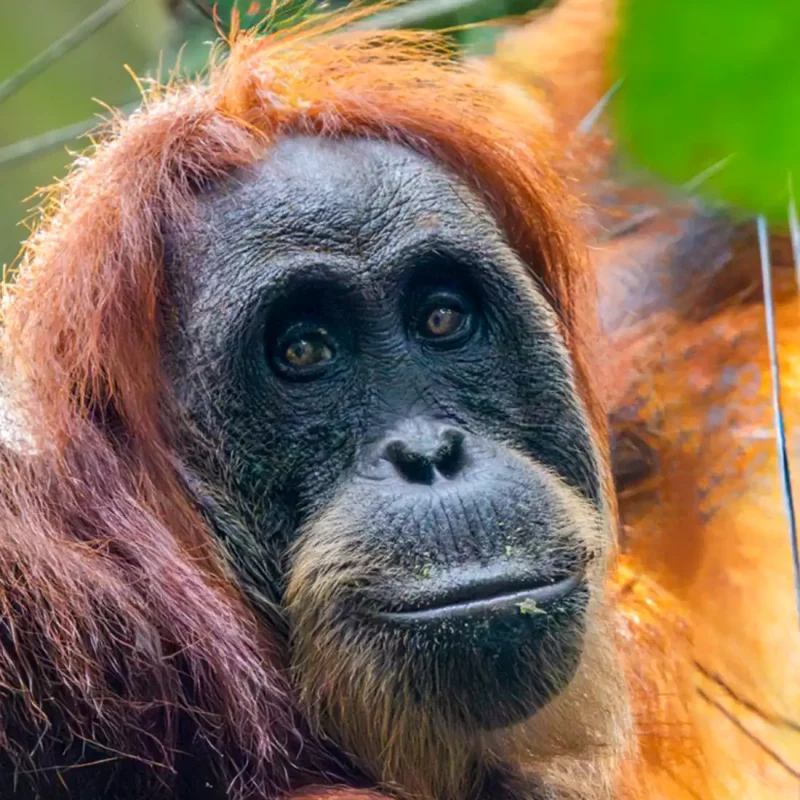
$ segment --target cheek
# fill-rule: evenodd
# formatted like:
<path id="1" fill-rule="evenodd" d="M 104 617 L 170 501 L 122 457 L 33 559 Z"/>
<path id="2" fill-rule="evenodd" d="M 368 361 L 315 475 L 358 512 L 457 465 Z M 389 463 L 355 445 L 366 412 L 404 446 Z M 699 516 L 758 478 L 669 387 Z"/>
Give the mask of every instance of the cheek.
<path id="1" fill-rule="evenodd" d="M 359 403 L 343 391 L 338 393 L 334 403 L 313 404 L 307 400 L 295 402 L 285 398 L 276 399 L 274 395 L 253 401 L 233 413 L 229 421 L 229 436 L 234 452 L 233 462 L 236 471 L 250 488 L 245 493 L 257 508 L 278 505 L 283 506 L 299 524 L 330 503 L 342 481 L 352 471 L 361 424 Z"/>
<path id="2" fill-rule="evenodd" d="M 454 390 L 449 401 L 452 405 L 452 416 L 467 428 L 488 438 L 506 443 L 535 461 L 548 467 L 599 507 L 601 503 L 601 485 L 595 447 L 587 416 L 573 381 L 566 351 L 548 335 L 539 331 L 535 338 L 532 331 L 525 334 L 528 344 L 519 341 L 520 337 L 510 337 L 501 345 L 487 349 L 482 358 L 446 366 L 447 382 Z"/>

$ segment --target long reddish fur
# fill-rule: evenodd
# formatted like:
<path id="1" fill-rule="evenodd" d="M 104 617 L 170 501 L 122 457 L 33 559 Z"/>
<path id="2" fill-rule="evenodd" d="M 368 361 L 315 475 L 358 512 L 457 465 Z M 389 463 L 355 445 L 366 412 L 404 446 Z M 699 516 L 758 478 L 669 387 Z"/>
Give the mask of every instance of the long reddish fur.
<path id="1" fill-rule="evenodd" d="M 566 143 L 558 159 L 585 203 L 585 232 L 598 284 L 606 338 L 605 404 L 610 408 L 617 478 L 627 475 L 617 494 L 622 526 L 621 562 L 612 577 L 621 629 L 620 647 L 626 660 L 638 724 L 638 755 L 624 763 L 618 795 L 673 800 L 777 800 L 800 792 L 800 692 L 796 678 L 800 663 L 790 543 L 779 482 L 757 235 L 752 221 L 726 217 L 676 189 L 627 174 L 608 129 L 614 115 L 597 121 L 590 135 L 575 135 L 574 128 L 616 80 L 608 67 L 620 0 L 562 0 L 553 10 L 510 34 L 490 64 L 495 79 L 529 87 L 522 102 L 533 103 Z M 771 229 L 771 257 L 789 453 L 794 474 L 800 464 L 797 435 L 800 317 L 791 243 L 784 229 Z"/>
<path id="2" fill-rule="evenodd" d="M 158 361 L 164 297 L 162 225 L 180 226 L 192 213 L 192 196 L 199 188 L 259 159 L 279 136 L 291 133 L 370 136 L 401 142 L 450 166 L 487 199 L 513 244 L 553 295 L 598 431 L 603 417 L 590 384 L 585 340 L 589 280 L 568 225 L 568 200 L 546 159 L 550 144 L 536 133 L 524 139 L 525 118 L 504 107 L 491 83 L 456 62 L 441 38 L 431 34 L 331 33 L 347 19 L 338 17 L 332 22 L 262 39 L 238 37 L 226 62 L 213 68 L 207 84 L 150 89 L 142 110 L 116 126 L 90 157 L 82 158 L 45 205 L 42 224 L 29 242 L 5 304 L 4 351 L 13 406 L 26 412 L 22 423 L 33 454 L 4 454 L 0 514 L 0 594 L 6 630 L 0 655 L 0 690 L 5 711 L 0 720 L 0 746 L 16 756 L 21 772 L 35 765 L 18 745 L 19 729 L 64 741 L 87 741 L 114 758 L 141 760 L 167 771 L 176 767 L 178 732 L 188 718 L 219 776 L 240 796 L 276 796 L 325 777 L 315 743 L 305 738 L 282 672 L 284 655 L 250 613 L 213 546 L 208 530 L 187 500 L 171 452 L 175 413 Z"/>
<path id="3" fill-rule="evenodd" d="M 82 159 L 45 205 L 42 224 L 27 247 L 5 310 L 5 354 L 16 406 L 28 411 L 23 423 L 33 455 L 3 454 L 0 512 L 0 592 L 5 636 L 0 637 L 0 708 L 12 708 L 29 732 L 48 733 L 48 725 L 60 717 L 59 735 L 102 743 L 112 756 L 145 760 L 157 771 L 176 763 L 179 719 L 190 719 L 221 776 L 240 796 L 354 800 L 378 797 L 362 789 L 333 788 L 348 779 L 304 730 L 282 671 L 285 660 L 278 645 L 249 612 L 183 489 L 171 454 L 175 412 L 158 366 L 163 294 L 161 223 L 179 224 L 191 215 L 193 192 L 237 167 L 252 164 L 284 133 L 367 135 L 401 142 L 448 164 L 486 198 L 514 246 L 553 294 L 599 437 L 604 438 L 605 413 L 594 373 L 611 374 L 609 400 L 615 407 L 641 395 L 651 373 L 646 354 L 662 332 L 685 330 L 682 319 L 667 315 L 619 340 L 616 363 L 597 368 L 590 268 L 567 221 L 576 210 L 549 162 L 574 159 L 545 128 L 531 125 L 532 104 L 516 104 L 486 71 L 458 66 L 440 38 L 432 34 L 332 33 L 350 17 L 264 39 L 237 38 L 229 60 L 213 69 L 208 84 L 150 89 L 143 110 L 119 122 L 89 158 Z M 669 562 L 674 530 L 696 530 L 669 511 L 681 508 L 687 492 L 666 480 L 670 502 L 623 509 L 643 536 L 626 553 L 612 582 L 620 612 L 620 639 L 639 724 L 639 749 L 622 768 L 618 797 L 710 797 L 698 725 L 691 712 L 694 687 L 682 665 L 693 663 L 688 595 L 671 576 Z M 578 74 L 596 80 L 598 54 L 590 53 L 591 72 L 582 72 L 553 45 L 554 54 L 565 113 L 555 121 L 569 128 L 596 98 L 597 88 L 570 87 Z M 608 0 L 570 0 L 565 16 L 588 8 L 605 34 L 613 4 Z M 7 713 L 0 717 L 0 747 L 14 749 L 14 733 Z M 742 311 L 730 330 L 755 330 Z M 548 42 L 577 29 L 572 24 L 548 31 Z M 688 330 L 689 338 L 704 335 L 709 325 Z M 114 441 L 102 435 L 106 420 Z M 658 444 L 668 454 L 672 439 Z"/>

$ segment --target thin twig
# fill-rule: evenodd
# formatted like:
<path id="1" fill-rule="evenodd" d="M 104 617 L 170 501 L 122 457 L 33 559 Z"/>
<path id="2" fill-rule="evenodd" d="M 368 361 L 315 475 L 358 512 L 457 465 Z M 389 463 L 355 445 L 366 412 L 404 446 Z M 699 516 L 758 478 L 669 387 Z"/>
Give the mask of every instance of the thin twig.
<path id="1" fill-rule="evenodd" d="M 776 441 L 779 461 L 779 471 L 784 502 L 789 528 L 795 584 L 795 595 L 798 617 L 800 622 L 800 551 L 798 547 L 797 527 L 791 481 L 791 475 L 781 398 L 781 386 L 777 344 L 774 302 L 773 298 L 768 225 L 766 219 L 763 215 L 757 218 L 757 225 L 765 309 L 766 329 L 769 353 Z"/>
<path id="2" fill-rule="evenodd" d="M 41 73 L 48 67 L 67 53 L 85 41 L 127 7 L 134 0 L 109 0 L 104 4 L 52 44 L 16 73 L 0 84 L 0 103 L 4 102 Z"/>
<path id="3" fill-rule="evenodd" d="M 0 167 L 6 167 L 56 149 L 60 146 L 65 145 L 79 138 L 98 126 L 102 121 L 101 117 L 95 115 L 79 122 L 56 129 L 47 132 L 0 148 Z M 138 107 L 139 103 L 133 103 L 122 107 L 120 111 L 126 115 L 130 113 Z"/>
<path id="4" fill-rule="evenodd" d="M 789 179 L 789 192 L 788 215 L 790 234 L 793 252 L 797 287 L 800 288 L 800 227 L 794 193 L 792 176 L 790 174 Z"/>
<path id="5" fill-rule="evenodd" d="M 634 232 L 644 224 L 662 215 L 666 210 L 662 207 L 650 207 L 614 226 L 598 237 L 598 243 L 604 243 Z M 729 155 L 699 173 L 681 186 L 682 190 L 690 194 L 696 191 L 703 183 L 723 169 L 730 161 L 733 155 Z"/>
<path id="6" fill-rule="evenodd" d="M 205 18 L 213 24 L 216 24 L 217 20 L 214 13 L 203 0 L 189 0 L 189 4 Z"/>
<path id="7" fill-rule="evenodd" d="M 729 155 L 702 171 L 682 185 L 682 189 L 686 192 L 690 194 L 696 191 L 700 186 L 727 166 L 733 157 L 733 153 Z"/>
<path id="8" fill-rule="evenodd" d="M 348 30 L 375 30 L 385 28 L 400 28 L 418 25 L 436 17 L 457 10 L 479 5 L 483 0 L 419 0 L 377 14 L 348 26 Z M 97 125 L 95 117 L 51 131 L 0 148 L 0 169 L 50 151 L 79 137 Z M 63 41 L 68 40 L 67 49 L 78 44 L 76 33 L 80 27 L 82 34 L 89 36 L 97 27 L 96 18 L 101 12 L 110 13 L 107 9 L 114 7 L 116 13 L 133 0 L 111 0 L 9 80 L 0 85 L 0 102 L 44 69 L 65 51 Z M 204 3 L 192 2 L 193 7 L 202 10 Z M 96 24 L 87 32 L 88 23 L 93 20 Z"/>
<path id="9" fill-rule="evenodd" d="M 623 84 L 624 79 L 620 78 L 610 87 L 579 123 L 576 128 L 577 135 L 585 136 L 592 130 L 611 101 Z"/>
<path id="10" fill-rule="evenodd" d="M 715 708 L 736 728 L 772 760 L 787 772 L 794 778 L 800 778 L 800 772 L 780 756 L 777 751 L 773 749 L 755 733 L 746 726 L 739 717 L 728 709 L 719 701 L 713 698 L 701 689 L 697 689 L 698 696 Z"/>
<path id="11" fill-rule="evenodd" d="M 401 29 L 428 23 L 442 16 L 474 7 L 478 8 L 484 6 L 484 0 L 417 0 L 400 6 L 376 13 L 347 26 L 347 30 L 354 31 L 362 30 Z"/>
<path id="12" fill-rule="evenodd" d="M 643 225 L 652 220 L 658 217 L 663 213 L 663 209 L 656 207 L 650 207 L 641 211 L 613 226 L 597 237 L 597 244 L 604 244 L 608 242 L 635 232 Z"/>

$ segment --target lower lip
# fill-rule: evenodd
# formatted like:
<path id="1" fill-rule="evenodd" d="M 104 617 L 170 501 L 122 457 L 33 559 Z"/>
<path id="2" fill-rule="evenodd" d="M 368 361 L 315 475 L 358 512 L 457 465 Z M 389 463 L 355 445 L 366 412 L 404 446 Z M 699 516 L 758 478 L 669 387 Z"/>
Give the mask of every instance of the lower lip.
<path id="1" fill-rule="evenodd" d="M 553 584 L 524 590 L 517 590 L 511 593 L 435 607 L 398 612 L 382 612 L 378 615 L 383 619 L 401 622 L 418 622 L 473 617 L 480 614 L 501 611 L 533 602 L 536 607 L 546 611 L 547 605 L 564 598 L 574 591 L 581 584 L 577 577 L 569 577 Z"/>

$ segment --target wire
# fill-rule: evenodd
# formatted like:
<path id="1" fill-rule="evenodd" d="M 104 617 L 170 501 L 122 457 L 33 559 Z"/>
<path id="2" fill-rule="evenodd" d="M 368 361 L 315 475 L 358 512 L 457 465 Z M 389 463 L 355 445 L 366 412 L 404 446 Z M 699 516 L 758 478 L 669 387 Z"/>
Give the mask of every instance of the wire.
<path id="1" fill-rule="evenodd" d="M 779 471 L 785 508 L 789 525 L 795 586 L 795 596 L 799 625 L 800 623 L 800 551 L 798 547 L 797 526 L 791 483 L 791 471 L 789 463 L 781 396 L 781 383 L 778 357 L 774 303 L 772 283 L 768 225 L 764 215 L 757 217 L 757 226 L 764 299 L 766 329 L 769 353 L 776 440 L 779 463 Z"/>

